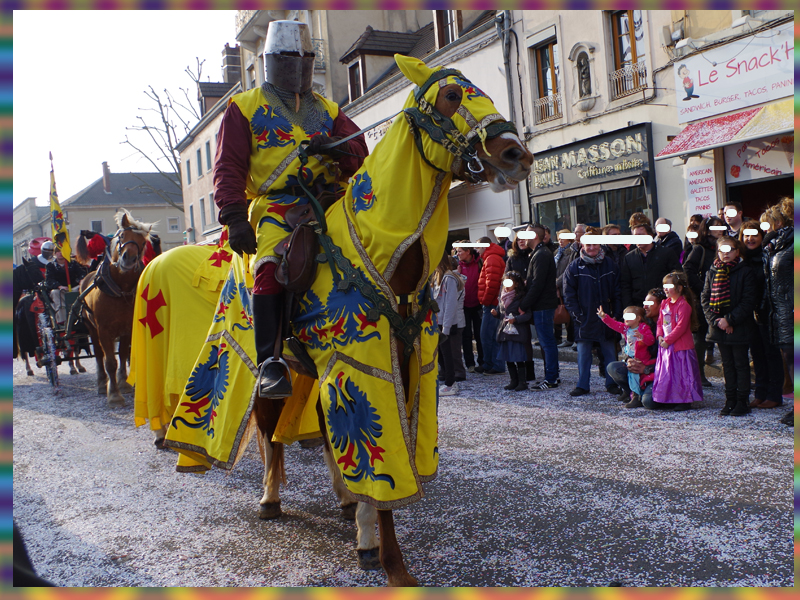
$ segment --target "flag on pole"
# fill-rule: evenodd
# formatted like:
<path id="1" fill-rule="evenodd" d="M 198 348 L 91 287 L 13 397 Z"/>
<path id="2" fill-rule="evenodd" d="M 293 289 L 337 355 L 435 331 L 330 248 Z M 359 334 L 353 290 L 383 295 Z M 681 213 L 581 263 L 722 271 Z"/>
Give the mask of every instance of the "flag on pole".
<path id="1" fill-rule="evenodd" d="M 65 220 L 58 199 L 55 182 L 52 153 L 49 154 L 51 163 L 50 182 L 50 203 L 52 239 L 66 261 L 67 286 L 70 292 L 72 288 L 69 276 L 69 264 L 71 256 L 71 249 L 68 230 L 67 231 Z"/>
<path id="2" fill-rule="evenodd" d="M 50 153 L 51 168 L 50 177 L 50 204 L 51 220 L 52 238 L 57 247 L 67 261 L 70 261 L 71 251 L 71 247 L 68 232 L 65 221 L 58 199 L 56 188 L 52 158 L 52 153 Z"/>

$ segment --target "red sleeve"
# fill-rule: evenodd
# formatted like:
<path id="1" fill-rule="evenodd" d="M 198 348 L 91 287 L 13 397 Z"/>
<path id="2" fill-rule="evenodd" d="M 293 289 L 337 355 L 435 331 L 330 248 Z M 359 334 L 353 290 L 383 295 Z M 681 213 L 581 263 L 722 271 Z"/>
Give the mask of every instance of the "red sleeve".
<path id="1" fill-rule="evenodd" d="M 625 324 L 618 321 L 614 319 L 610 315 L 606 314 L 602 320 L 604 324 L 613 330 L 621 334 L 625 334 L 627 327 Z"/>
<path id="2" fill-rule="evenodd" d="M 153 247 L 149 239 L 145 244 L 145 248 L 142 259 L 142 263 L 146 266 L 151 260 L 157 256 Z"/>
<path id="3" fill-rule="evenodd" d="M 642 336 L 642 342 L 648 347 L 655 343 L 655 339 L 653 335 L 652 331 L 649 326 L 645 322 L 641 322 L 638 329 L 639 332 Z"/>
<path id="4" fill-rule="evenodd" d="M 214 174 L 214 184 L 215 202 L 220 210 L 226 205 L 239 203 L 246 207 L 247 202 L 245 192 L 249 169 L 251 149 L 251 133 L 249 123 L 235 103 L 231 102 L 228 106 L 224 114 L 218 135 Z"/>
<path id="5" fill-rule="evenodd" d="M 668 344 L 672 344 L 685 334 L 690 329 L 691 308 L 685 300 L 682 302 L 678 302 L 673 305 L 673 309 L 674 321 L 672 329 L 669 334 L 664 336 L 664 339 Z"/>
<path id="6" fill-rule="evenodd" d="M 364 159 L 369 153 L 363 134 L 362 134 L 348 141 L 349 153 L 359 156 L 352 156 L 348 154 L 343 155 L 339 160 L 339 167 L 345 179 L 352 177 L 361 166 Z M 334 121 L 331 136 L 338 136 L 345 137 L 357 132 L 360 128 L 348 117 L 340 110 L 338 116 Z"/>

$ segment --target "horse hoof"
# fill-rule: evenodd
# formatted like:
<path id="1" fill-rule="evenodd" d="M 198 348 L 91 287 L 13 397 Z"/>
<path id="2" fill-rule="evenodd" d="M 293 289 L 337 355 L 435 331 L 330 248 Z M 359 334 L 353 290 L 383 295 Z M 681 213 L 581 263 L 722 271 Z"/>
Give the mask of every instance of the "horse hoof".
<path id="1" fill-rule="evenodd" d="M 351 521 L 355 521 L 356 515 L 357 501 L 352 503 L 348 504 L 341 507 L 341 515 L 343 519 Z"/>
<path id="2" fill-rule="evenodd" d="M 419 584 L 416 578 L 407 573 L 405 575 L 397 576 L 389 579 L 387 583 L 389 587 L 417 587 Z"/>
<path id="3" fill-rule="evenodd" d="M 86 368 L 82 366 L 78 366 L 78 369 L 79 373 L 86 373 Z"/>
<path id="4" fill-rule="evenodd" d="M 263 520 L 270 520 L 278 518 L 282 515 L 280 501 L 276 502 L 266 503 L 260 505 L 259 514 L 259 518 Z"/>
<path id="5" fill-rule="evenodd" d="M 167 449 L 165 445 L 164 446 L 165 439 L 163 438 L 159 438 L 154 440 L 154 444 L 157 449 L 160 450 L 165 450 Z"/>
<path id="6" fill-rule="evenodd" d="M 116 407 L 123 406 L 125 402 L 124 397 L 119 394 L 115 394 L 117 395 L 112 395 L 108 397 L 108 403 L 110 407 Z"/>
<path id="7" fill-rule="evenodd" d="M 70 368 L 70 375 L 74 375 L 78 374 L 78 370 L 74 368 Z"/>
<path id="8" fill-rule="evenodd" d="M 118 386 L 120 393 L 127 394 L 129 394 L 133 392 L 134 388 L 128 384 L 127 383 L 123 383 Z"/>
<path id="9" fill-rule="evenodd" d="M 359 549 L 357 551 L 359 567 L 364 570 L 377 570 L 382 568 L 379 558 L 379 547 L 365 550 Z"/>
<path id="10" fill-rule="evenodd" d="M 28 377 L 33 377 L 34 375 L 33 371 L 31 370 L 29 370 L 26 372 Z"/>

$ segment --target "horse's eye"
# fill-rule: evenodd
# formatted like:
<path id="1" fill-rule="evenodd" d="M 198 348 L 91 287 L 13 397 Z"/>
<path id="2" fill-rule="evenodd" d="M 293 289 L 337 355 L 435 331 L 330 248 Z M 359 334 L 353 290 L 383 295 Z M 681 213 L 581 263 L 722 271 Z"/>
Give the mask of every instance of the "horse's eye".
<path id="1" fill-rule="evenodd" d="M 461 100 L 461 99 L 460 95 L 455 92 L 450 92 L 446 95 L 446 99 L 451 102 L 456 102 Z"/>

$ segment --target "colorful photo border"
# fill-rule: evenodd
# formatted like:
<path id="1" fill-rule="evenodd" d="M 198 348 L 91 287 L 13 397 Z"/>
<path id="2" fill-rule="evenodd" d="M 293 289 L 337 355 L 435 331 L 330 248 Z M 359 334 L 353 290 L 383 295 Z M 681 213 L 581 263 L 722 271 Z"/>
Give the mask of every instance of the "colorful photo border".
<path id="1" fill-rule="evenodd" d="M 59 600 L 79 597 L 83 600 L 127 600 L 137 597 L 179 600 L 190 597 L 194 600 L 244 600 L 290 598 L 294 600 L 318 599 L 339 600 L 368 597 L 375 600 L 459 598 L 465 600 L 473 598 L 505 600 L 606 598 L 662 600 L 736 597 L 748 600 L 773 599 L 795 597 L 792 589 L 742 589 L 720 590 L 599 588 L 570 590 L 474 589 L 390 591 L 386 590 L 270 589 L 248 590 L 203 590 L 185 589 L 53 590 L 49 589 L 15 590 L 11 585 L 13 494 L 12 397 L 13 393 L 12 358 L 11 291 L 13 208 L 12 188 L 13 108 L 13 10 L 32 9 L 250 9 L 261 8 L 368 9 L 440 9 L 459 8 L 482 9 L 591 9 L 636 7 L 652 10 L 670 10 L 688 8 L 721 10 L 738 8 L 759 9 L 795 9 L 795 2 L 762 0 L 742 1 L 710 0 L 690 3 L 678 0 L 601 2 L 586 0 L 550 0 L 511 2 L 496 0 L 441 1 L 387 0 L 372 2 L 365 0 L 265 0 L 0 0 L 0 432 L 0 572 L 0 591 L 5 598 L 34 598 L 38 600 Z M 798 504 L 799 500 L 798 455 L 795 451 L 795 572 L 798 565 Z M 800 122 L 800 102 L 795 97 L 795 130 Z M 797 340 L 800 316 L 795 316 L 795 340 Z M 795 81 L 800 67 L 800 60 L 795 58 Z M 795 254 L 795 274 L 800 270 L 800 261 Z M 795 357 L 795 373 L 799 365 Z"/>

